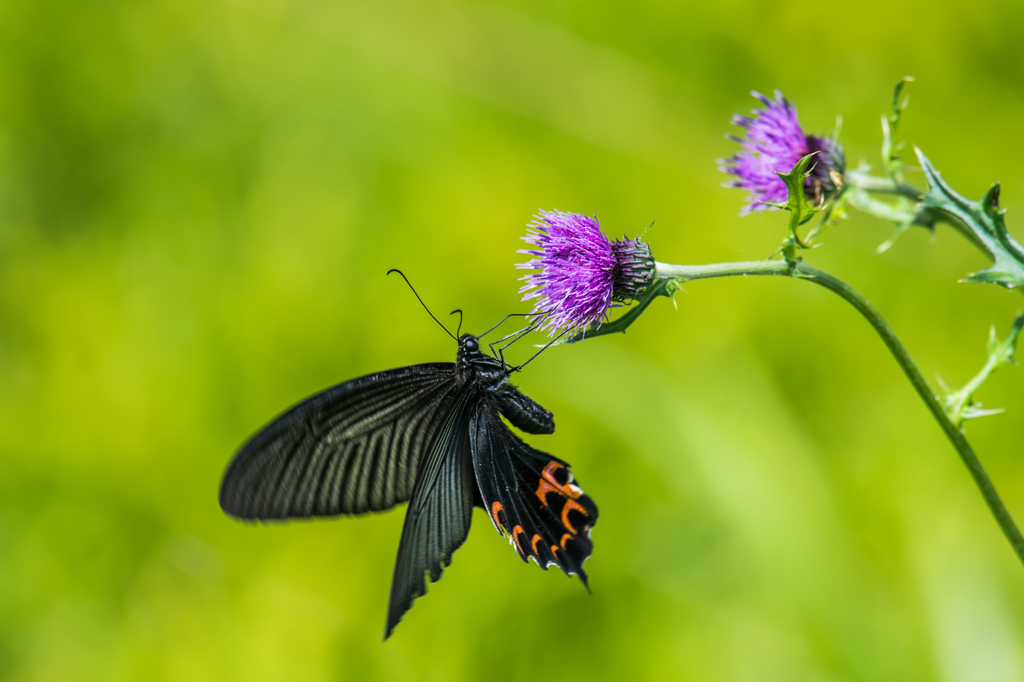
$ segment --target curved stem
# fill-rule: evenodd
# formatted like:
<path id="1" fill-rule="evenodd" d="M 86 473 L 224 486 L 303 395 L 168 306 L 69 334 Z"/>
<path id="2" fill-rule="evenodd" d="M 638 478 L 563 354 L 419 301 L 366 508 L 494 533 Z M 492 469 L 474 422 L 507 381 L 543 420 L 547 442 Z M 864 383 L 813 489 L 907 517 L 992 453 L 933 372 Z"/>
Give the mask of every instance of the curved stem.
<path id="1" fill-rule="evenodd" d="M 788 276 L 812 282 L 836 293 L 858 310 L 880 336 L 966 465 L 994 517 L 1022 563 L 1024 563 L 1024 539 L 1001 499 L 986 471 L 964 435 L 950 419 L 908 352 L 891 327 L 865 297 L 847 284 L 823 271 L 801 263 L 781 260 L 727 263 L 691 266 L 656 263 L 656 277 L 675 280 L 680 283 L 700 279 L 731 276 L 764 275 Z"/>

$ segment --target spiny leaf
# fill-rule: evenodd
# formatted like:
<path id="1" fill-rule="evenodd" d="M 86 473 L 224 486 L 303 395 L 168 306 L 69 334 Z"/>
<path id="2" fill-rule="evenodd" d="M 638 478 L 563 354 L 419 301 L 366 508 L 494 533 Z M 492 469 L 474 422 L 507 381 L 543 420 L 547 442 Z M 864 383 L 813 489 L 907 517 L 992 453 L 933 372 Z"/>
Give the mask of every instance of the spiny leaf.
<path id="1" fill-rule="evenodd" d="M 796 248 L 806 249 L 811 247 L 800 239 L 797 231 L 799 227 L 807 223 L 823 207 L 810 204 L 807 200 L 805 189 L 805 182 L 810 174 L 809 168 L 817 151 L 801 158 L 789 173 L 776 172 L 786 185 L 788 190 L 788 196 L 785 204 L 779 204 L 775 206 L 789 211 L 789 222 L 787 235 L 776 253 L 782 252 L 789 258 L 792 251 Z"/>
<path id="2" fill-rule="evenodd" d="M 961 420 L 966 421 L 975 419 L 986 416 L 990 416 L 1005 413 L 1006 408 L 981 409 L 980 402 L 976 405 L 969 405 L 964 408 L 961 414 Z"/>
<path id="3" fill-rule="evenodd" d="M 882 145 L 882 159 L 888 176 L 895 181 L 902 181 L 902 173 L 904 166 L 901 158 L 893 153 L 897 149 L 902 145 L 893 145 L 893 139 L 902 115 L 909 103 L 909 95 L 901 97 L 907 83 L 914 81 L 912 77 L 906 76 L 897 83 L 894 89 L 892 103 L 892 114 L 882 117 L 883 140 Z"/>
<path id="4" fill-rule="evenodd" d="M 813 206 L 807 200 L 805 189 L 805 182 L 810 174 L 810 168 L 815 155 L 819 152 L 813 152 L 801 158 L 789 173 L 777 173 L 787 186 L 788 196 L 784 209 L 790 212 L 790 234 L 795 234 L 796 228 L 808 222 L 814 214 L 821 210 L 821 206 Z"/>
<path id="5" fill-rule="evenodd" d="M 947 222 L 990 256 L 994 262 L 991 266 L 970 276 L 962 281 L 994 283 L 1007 288 L 1024 287 L 1024 248 L 1009 234 L 1004 221 L 1005 210 L 998 207 L 1000 184 L 994 184 L 980 201 L 969 200 L 955 192 L 942 178 L 940 174 L 921 150 L 915 148 L 917 155 L 927 179 L 929 189 L 921 204 L 922 208 L 930 209 L 937 218 Z"/>
<path id="6" fill-rule="evenodd" d="M 1014 322 L 1005 340 L 997 339 L 994 325 L 991 330 L 988 345 L 988 358 L 983 368 L 971 381 L 958 391 L 946 391 L 945 401 L 946 411 L 951 421 L 959 427 L 967 420 L 989 415 L 1001 413 L 1003 409 L 981 410 L 981 404 L 974 401 L 974 394 L 989 376 L 1005 363 L 1015 362 L 1014 355 L 1017 343 L 1024 324 L 1024 315 L 1019 315 Z"/>

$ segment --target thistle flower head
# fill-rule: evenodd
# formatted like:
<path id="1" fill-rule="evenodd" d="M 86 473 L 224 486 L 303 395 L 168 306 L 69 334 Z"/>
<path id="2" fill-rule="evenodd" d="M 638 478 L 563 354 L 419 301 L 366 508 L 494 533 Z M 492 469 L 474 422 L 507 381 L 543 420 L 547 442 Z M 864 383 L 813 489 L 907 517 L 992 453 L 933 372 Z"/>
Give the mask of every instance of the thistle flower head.
<path id="1" fill-rule="evenodd" d="M 551 336 L 563 330 L 573 331 L 583 329 L 591 325 L 600 326 L 613 302 L 636 299 L 653 277 L 654 263 L 649 247 L 639 239 L 612 241 L 601 230 L 596 217 L 557 211 L 541 211 L 536 215 L 524 240 L 537 248 L 518 251 L 534 258 L 525 263 L 516 264 L 519 269 L 536 269 L 540 272 L 521 277 L 526 283 L 521 289 L 524 301 L 536 299 L 532 313 L 543 316 L 539 329 L 548 331 Z"/>
<path id="2" fill-rule="evenodd" d="M 749 194 L 740 215 L 746 215 L 756 210 L 773 209 L 772 203 L 785 203 L 788 197 L 786 185 L 776 173 L 788 173 L 804 155 L 818 151 L 811 174 L 805 182 L 809 197 L 818 202 L 837 191 L 837 179 L 845 171 L 845 161 L 841 144 L 830 138 L 806 135 L 798 122 L 796 107 L 776 89 L 774 100 L 756 92 L 750 93 L 764 104 L 765 108 L 753 111 L 753 117 L 734 115 L 733 124 L 746 129 L 745 138 L 728 135 L 745 149 L 728 158 L 719 160 L 719 169 L 733 176 L 724 186 L 746 189 Z"/>

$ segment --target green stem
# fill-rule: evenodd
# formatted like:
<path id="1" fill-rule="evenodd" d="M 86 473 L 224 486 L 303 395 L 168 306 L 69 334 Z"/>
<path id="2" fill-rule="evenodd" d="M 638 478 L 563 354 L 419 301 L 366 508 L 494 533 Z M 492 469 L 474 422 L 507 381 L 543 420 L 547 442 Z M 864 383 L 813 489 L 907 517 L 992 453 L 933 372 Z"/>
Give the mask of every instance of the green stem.
<path id="1" fill-rule="evenodd" d="M 882 339 L 962 459 L 1003 532 L 1022 563 L 1024 563 L 1024 539 L 1006 508 L 987 473 L 964 435 L 950 419 L 943 407 L 892 328 L 864 296 L 840 280 L 822 271 L 801 263 L 784 261 L 755 261 L 691 266 L 656 263 L 655 277 L 674 280 L 680 284 L 693 280 L 733 276 L 766 275 L 786 276 L 806 280 L 822 286 L 839 295 L 860 312 Z"/>
<path id="2" fill-rule="evenodd" d="M 916 202 L 920 201 L 925 197 L 925 192 L 905 182 L 898 182 L 886 177 L 879 177 L 854 169 L 846 172 L 843 178 L 845 182 L 858 189 L 871 193 L 897 195 L 906 197 Z"/>

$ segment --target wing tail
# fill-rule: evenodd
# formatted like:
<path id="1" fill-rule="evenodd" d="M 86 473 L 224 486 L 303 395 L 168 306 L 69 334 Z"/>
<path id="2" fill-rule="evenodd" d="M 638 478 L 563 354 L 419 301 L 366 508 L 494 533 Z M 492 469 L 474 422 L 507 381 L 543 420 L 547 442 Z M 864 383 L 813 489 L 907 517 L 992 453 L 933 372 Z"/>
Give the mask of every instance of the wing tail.
<path id="1" fill-rule="evenodd" d="M 384 639 L 386 640 L 416 599 L 427 592 L 426 575 L 433 582 L 439 580 L 444 569 L 450 565 L 453 552 L 463 544 L 469 532 L 474 498 L 474 479 L 467 434 L 470 416 L 470 400 L 463 398 L 462 402 L 454 409 L 437 435 L 432 446 L 425 456 L 405 518 L 391 588 Z"/>

